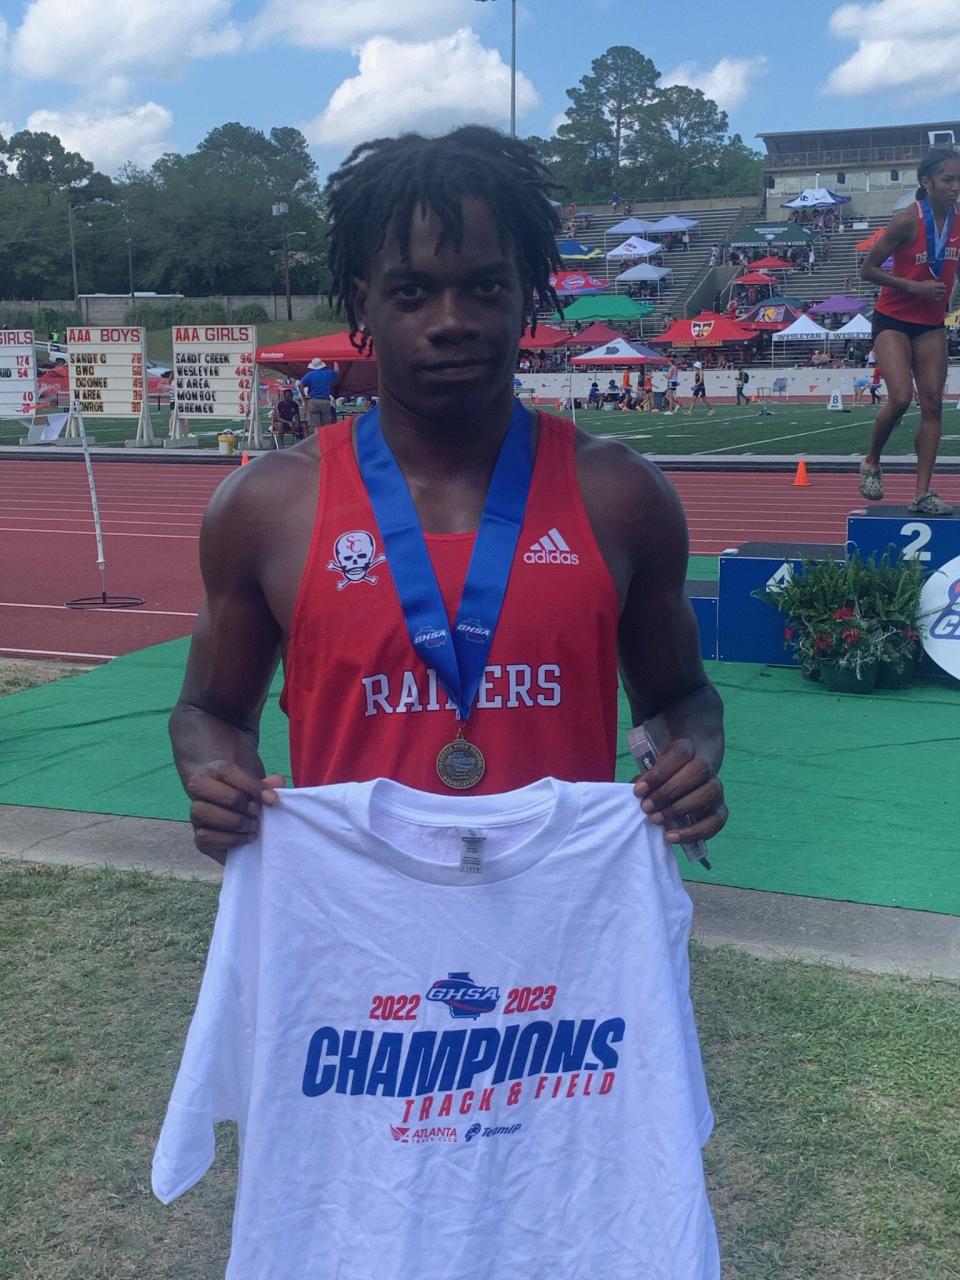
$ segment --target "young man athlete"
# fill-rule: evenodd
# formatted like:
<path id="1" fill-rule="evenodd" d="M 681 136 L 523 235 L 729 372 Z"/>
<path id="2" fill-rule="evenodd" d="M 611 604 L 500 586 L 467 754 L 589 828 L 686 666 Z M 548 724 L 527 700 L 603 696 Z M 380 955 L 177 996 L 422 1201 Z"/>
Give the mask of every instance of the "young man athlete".
<path id="1" fill-rule="evenodd" d="M 864 279 L 882 286 L 873 317 L 874 348 L 887 385 L 887 400 L 876 416 L 869 447 L 860 468 L 860 493 L 869 500 L 881 500 L 884 492 L 880 458 L 885 443 L 910 406 L 914 381 L 920 404 L 920 419 L 915 438 L 918 466 L 915 498 L 908 510 L 927 516 L 951 515 L 953 510 L 930 486 L 940 440 L 944 383 L 947 371 L 947 347 L 944 321 L 960 258 L 960 221 L 956 207 L 960 189 L 960 155 L 949 149 L 933 149 L 920 163 L 917 173 L 919 183 L 914 204 L 896 214 L 882 236 L 868 254 L 860 273 Z M 880 263 L 893 254 L 892 271 L 884 270 Z"/>
<path id="2" fill-rule="evenodd" d="M 273 803 L 283 779 L 266 773 L 258 751 L 258 721 L 278 659 L 283 661 L 295 786 L 385 777 L 441 794 L 466 779 L 487 793 L 509 790 L 550 774 L 569 780 L 608 780 L 614 777 L 618 665 L 636 723 L 659 715 L 665 745 L 660 759 L 635 787 L 644 808 L 676 843 L 685 817 L 684 841 L 711 838 L 727 820 L 717 773 L 723 750 L 721 703 L 702 668 L 696 622 L 683 592 L 688 541 L 680 501 L 662 473 L 626 446 L 577 432 L 569 421 L 525 411 L 513 398 L 519 337 L 541 303 L 554 303 L 548 277 L 558 264 L 544 174 L 526 146 L 488 129 L 467 126 L 437 140 L 411 135 L 361 145 L 329 180 L 332 288 L 360 348 L 375 345 L 379 372 L 379 415 L 338 423 L 287 451 L 270 454 L 225 480 L 210 502 L 201 531 L 200 554 L 207 595 L 195 628 L 182 694 L 170 722 L 176 762 L 189 796 L 197 846 L 216 860 L 257 834 L 261 803 Z M 498 620 L 469 612 L 453 628 L 472 643 L 490 644 L 475 697 L 459 722 L 435 653 L 474 578 L 473 549 L 485 536 L 488 493 L 501 502 L 505 475 L 511 505 L 518 485 L 525 499 Z M 414 560 L 384 553 L 396 503 L 416 516 L 407 530 L 425 552 L 447 615 L 439 626 L 415 628 L 407 578 Z"/>

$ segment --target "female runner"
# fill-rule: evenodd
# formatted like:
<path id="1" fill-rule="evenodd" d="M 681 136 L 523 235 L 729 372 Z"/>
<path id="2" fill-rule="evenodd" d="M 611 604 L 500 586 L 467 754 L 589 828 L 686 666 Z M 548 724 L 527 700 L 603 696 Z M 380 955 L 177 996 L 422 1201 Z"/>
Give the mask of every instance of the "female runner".
<path id="1" fill-rule="evenodd" d="M 960 155 L 948 148 L 930 150 L 917 169 L 919 185 L 914 204 L 896 214 L 864 262 L 861 277 L 882 287 L 873 315 L 873 337 L 877 363 L 883 367 L 888 399 L 875 418 L 870 444 L 860 468 L 860 494 L 872 501 L 884 497 L 880 456 L 885 443 L 910 406 L 914 381 L 920 405 L 920 420 L 915 439 L 918 463 L 916 497 L 908 510 L 926 516 L 951 515 L 954 510 L 929 488 L 941 435 L 942 401 L 947 369 L 947 349 L 944 321 L 960 258 L 960 218 L 956 206 L 960 190 Z M 880 265 L 893 255 L 891 272 Z"/>

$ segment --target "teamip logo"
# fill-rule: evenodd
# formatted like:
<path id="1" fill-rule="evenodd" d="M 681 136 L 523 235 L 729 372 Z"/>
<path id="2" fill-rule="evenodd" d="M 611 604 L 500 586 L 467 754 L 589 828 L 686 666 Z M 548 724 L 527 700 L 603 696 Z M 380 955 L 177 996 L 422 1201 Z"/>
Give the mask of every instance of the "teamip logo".
<path id="1" fill-rule="evenodd" d="M 430 987 L 426 994 L 426 1000 L 445 1003 L 454 1019 L 476 1019 L 482 1014 L 493 1012 L 499 1000 L 500 991 L 498 986 L 484 986 L 476 983 L 468 972 L 450 972 L 447 978 L 438 980 Z"/>

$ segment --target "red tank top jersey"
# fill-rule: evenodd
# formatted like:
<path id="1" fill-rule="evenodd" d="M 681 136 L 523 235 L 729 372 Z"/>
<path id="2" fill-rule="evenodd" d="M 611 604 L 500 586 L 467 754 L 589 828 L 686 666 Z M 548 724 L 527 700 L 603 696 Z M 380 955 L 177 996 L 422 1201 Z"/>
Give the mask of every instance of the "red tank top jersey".
<path id="1" fill-rule="evenodd" d="M 946 247 L 943 266 L 940 278 L 947 288 L 941 300 L 925 299 L 889 286 L 882 287 L 874 310 L 904 322 L 937 326 L 943 324 L 957 271 L 957 263 L 960 256 L 960 213 L 955 209 L 953 223 Z M 917 220 L 916 235 L 912 243 L 897 249 L 893 256 L 892 275 L 909 280 L 924 281 L 933 279 L 928 264 L 928 249 L 923 209 L 921 202 L 914 202 L 914 208 Z"/>
<path id="2" fill-rule="evenodd" d="M 423 791 L 450 794 L 435 772 L 438 752 L 457 737 L 456 715 L 436 675 L 413 650 L 380 533 L 355 456 L 350 419 L 323 429 L 318 435 L 322 455 L 316 520 L 287 645 L 281 705 L 289 717 L 293 783 L 301 787 L 387 777 Z M 580 495 L 575 469 L 573 428 L 570 422 L 541 413 L 537 450 L 525 516 L 487 666 L 464 736 L 485 754 L 486 772 L 472 794 L 505 792 L 549 775 L 569 781 L 609 781 L 614 777 L 617 719 L 616 645 L 619 609 L 615 586 L 597 545 Z M 451 625 L 455 619 L 476 534 L 426 534 L 426 543 Z"/>

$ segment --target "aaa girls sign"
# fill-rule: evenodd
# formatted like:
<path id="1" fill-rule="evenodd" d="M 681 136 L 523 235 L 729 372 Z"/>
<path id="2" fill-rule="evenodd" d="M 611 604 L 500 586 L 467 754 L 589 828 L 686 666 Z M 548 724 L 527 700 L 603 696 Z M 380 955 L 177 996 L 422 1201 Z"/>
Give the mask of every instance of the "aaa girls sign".
<path id="1" fill-rule="evenodd" d="M 205 416 L 211 418 L 245 419 L 250 415 L 255 393 L 256 326 L 203 325 L 197 326 L 176 326 L 173 330 L 175 412 L 182 417 Z"/>
<path id="2" fill-rule="evenodd" d="M 37 388 L 33 330 L 0 330 L 0 419 L 18 419 L 32 416 L 35 412 Z"/>
<path id="3" fill-rule="evenodd" d="M 70 400 L 72 410 L 85 416 L 100 416 L 112 418 L 140 418 L 144 405 L 146 354 L 145 349 L 145 331 L 140 327 L 78 327 L 68 329 L 67 336 Z"/>

